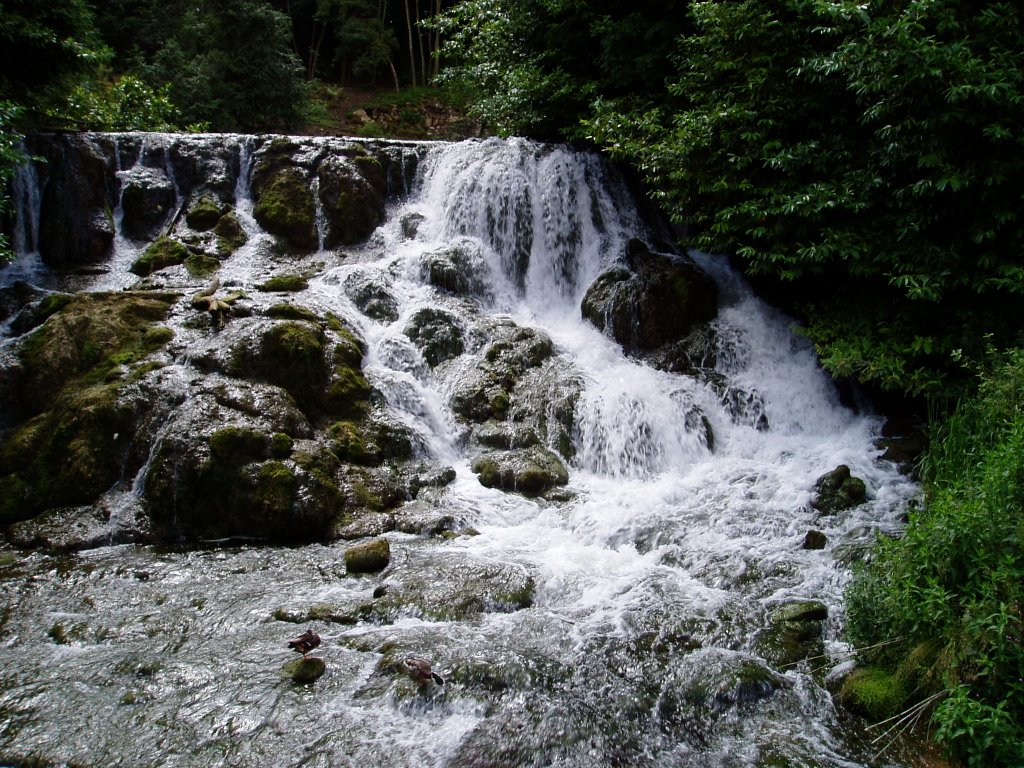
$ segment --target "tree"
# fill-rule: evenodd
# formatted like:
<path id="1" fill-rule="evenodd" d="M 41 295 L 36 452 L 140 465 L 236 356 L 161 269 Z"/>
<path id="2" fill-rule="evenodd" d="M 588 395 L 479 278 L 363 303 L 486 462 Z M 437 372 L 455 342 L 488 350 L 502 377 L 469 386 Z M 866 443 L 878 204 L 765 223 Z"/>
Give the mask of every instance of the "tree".
<path id="1" fill-rule="evenodd" d="M 669 106 L 640 113 L 621 103 L 603 103 L 587 124 L 589 136 L 642 169 L 668 211 L 691 228 L 691 244 L 704 250 L 737 254 L 752 273 L 812 286 L 819 299 L 806 299 L 802 309 L 824 364 L 835 373 L 918 394 L 939 393 L 960 370 L 959 359 L 979 356 L 988 342 L 1006 348 L 1021 342 L 1020 312 L 1024 307 L 1024 266 L 1021 262 L 1022 231 L 1018 213 L 1024 189 L 1024 135 L 1012 129 L 1024 120 L 1024 58 L 1022 17 L 1015 5 L 999 2 L 961 3 L 948 0 L 873 2 L 695 2 L 696 31 L 679 40 Z"/>
<path id="2" fill-rule="evenodd" d="M 140 64 L 139 71 L 148 82 L 168 83 L 172 100 L 179 107 L 186 123 L 203 123 L 215 130 L 270 130 L 297 126 L 302 122 L 307 97 L 302 65 L 293 49 L 290 20 L 263 0 L 208 0 L 201 4 L 188 7 L 179 19 L 169 19 L 168 39 L 151 58 Z"/>

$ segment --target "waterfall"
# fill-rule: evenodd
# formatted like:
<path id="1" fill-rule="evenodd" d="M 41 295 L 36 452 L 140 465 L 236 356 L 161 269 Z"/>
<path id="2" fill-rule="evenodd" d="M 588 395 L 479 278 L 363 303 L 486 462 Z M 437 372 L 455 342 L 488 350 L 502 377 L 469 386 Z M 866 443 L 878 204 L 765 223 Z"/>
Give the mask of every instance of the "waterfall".
<path id="1" fill-rule="evenodd" d="M 328 454 L 341 451 L 314 418 L 294 426 L 294 452 L 229 465 L 244 481 L 269 465 L 294 469 L 294 478 L 334 472 L 350 483 L 335 502 L 348 510 L 363 497 L 370 512 L 339 527 L 349 537 L 385 536 L 392 563 L 382 574 L 358 576 L 342 567 L 346 541 L 289 547 L 106 548 L 77 554 L 79 565 L 27 563 L 31 579 L 0 577 L 0 609 L 14 605 L 3 665 L 19 672 L 0 677 L 0 712 L 18 712 L 17 723 L 0 732 L 0 761 L 199 765 L 332 764 L 456 766 L 852 766 L 911 765 L 914 748 L 898 746 L 882 763 L 847 718 L 838 716 L 823 674 L 850 654 L 842 638 L 848 566 L 879 530 L 894 529 L 918 488 L 874 447 L 882 419 L 846 409 L 791 319 L 761 302 L 722 258 L 661 252 L 625 181 L 599 155 L 518 139 L 400 146 L 385 221 L 368 239 L 340 250 L 323 249 L 323 221 L 315 253 L 293 253 L 255 222 L 250 180 L 255 162 L 288 142 L 260 137 L 154 137 L 204 149 L 226 146 L 239 165 L 227 191 L 249 240 L 221 261 L 217 277 L 244 298 L 221 327 L 181 303 L 166 321 L 176 334 L 156 368 L 130 387 L 137 408 L 149 397 L 171 397 L 129 495 L 145 509 L 143 481 L 161 456 L 196 432 L 197 473 L 212 454 L 207 421 L 258 432 L 276 407 L 291 415 L 297 407 L 269 375 L 254 382 L 233 378 L 238 361 L 280 311 L 307 310 L 322 340 L 343 323 L 365 344 L 362 372 L 374 389 L 366 405 L 367 423 L 408 436 L 410 447 L 400 460 L 344 464 Z M 699 328 L 703 345 L 684 374 L 644 350 L 628 350 L 581 316 L 581 304 L 600 277 L 632 269 L 628 252 L 645 243 L 644 259 L 697 269 L 717 285 L 718 313 Z M 317 626 L 329 673 L 309 687 L 292 687 L 277 676 L 292 621 Z M 828 516 L 812 507 L 816 478 L 842 463 L 866 483 L 866 503 Z M 564 465 L 567 479 L 539 491 L 485 482 L 484 464 L 516 467 L 529 460 Z M 292 138 L 294 163 L 312 182 L 319 159 L 353 149 L 341 140 Z M 443 688 L 419 688 L 401 673 L 405 653 L 427 656 L 448 682 Z M 190 297 L 206 283 L 173 266 L 160 275 L 158 286 Z M 283 295 L 259 290 L 268 274 L 308 275 L 308 289 Z M 408 497 L 389 507 L 373 494 L 405 482 Z M 779 619 L 780 611 L 811 604 L 814 617 L 805 623 Z M 132 285 L 126 263 L 93 286 Z M 827 535 L 824 550 L 801 547 L 811 528 Z M 100 714 L 113 726 L 99 735 L 87 726 Z M 192 194 L 183 178 L 174 182 L 179 200 Z M 40 642 L 47 627 L 68 644 Z"/>

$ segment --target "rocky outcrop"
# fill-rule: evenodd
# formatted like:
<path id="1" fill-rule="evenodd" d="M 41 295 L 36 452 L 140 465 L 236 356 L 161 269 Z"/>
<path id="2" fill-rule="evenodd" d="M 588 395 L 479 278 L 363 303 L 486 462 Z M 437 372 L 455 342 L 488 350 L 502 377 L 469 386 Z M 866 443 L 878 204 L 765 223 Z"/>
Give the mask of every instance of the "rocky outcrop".
<path id="1" fill-rule="evenodd" d="M 648 353 L 678 341 L 702 324 L 714 318 L 717 312 L 717 289 L 714 282 L 692 262 L 652 252 L 641 241 L 633 240 L 626 247 L 625 266 L 613 268 L 599 276 L 587 291 L 580 309 L 584 318 L 619 342 L 628 353 L 636 355 Z"/>
<path id="2" fill-rule="evenodd" d="M 29 142 L 29 151 L 46 160 L 39 168 L 43 177 L 39 226 L 39 250 L 44 262 L 59 267 L 66 267 L 101 261 L 109 255 L 115 234 L 113 212 L 116 200 L 115 145 L 109 136 L 84 134 L 60 134 L 46 139 L 34 138 Z"/>

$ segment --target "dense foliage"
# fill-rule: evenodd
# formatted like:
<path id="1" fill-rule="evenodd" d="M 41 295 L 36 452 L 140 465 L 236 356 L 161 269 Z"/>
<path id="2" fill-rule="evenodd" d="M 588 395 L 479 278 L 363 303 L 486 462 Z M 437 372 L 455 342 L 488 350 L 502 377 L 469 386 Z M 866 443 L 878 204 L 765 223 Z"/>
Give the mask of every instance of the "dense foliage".
<path id="1" fill-rule="evenodd" d="M 664 209 L 687 228 L 689 244 L 702 250 L 736 255 L 751 274 L 794 286 L 789 292 L 829 370 L 889 389 L 934 396 L 951 387 L 962 370 L 957 360 L 978 357 L 988 342 L 1007 348 L 1019 343 L 1024 294 L 1019 210 L 1024 191 L 1024 100 L 1024 16 L 1014 3 L 941 0 L 817 0 L 690 2 L 687 14 L 665 14 L 665 4 L 634 3 L 615 12 L 585 0 L 466 0 L 451 12 L 448 54 L 456 64 L 448 77 L 478 84 L 477 110 L 501 131 L 588 138 L 641 170 Z M 625 55 L 639 52 L 633 67 L 619 65 Z M 665 40 L 674 41 L 667 62 Z"/>
<path id="2" fill-rule="evenodd" d="M 861 656 L 888 671 L 908 707 L 919 703 L 922 715 L 930 712 L 939 738 L 970 766 L 1024 766 L 1024 517 L 1024 352 L 1017 351 L 983 378 L 979 395 L 967 402 L 943 424 L 927 456 L 928 509 L 913 515 L 903 538 L 881 541 L 872 561 L 860 572 L 849 594 L 849 633 L 855 644 L 872 649 Z"/>

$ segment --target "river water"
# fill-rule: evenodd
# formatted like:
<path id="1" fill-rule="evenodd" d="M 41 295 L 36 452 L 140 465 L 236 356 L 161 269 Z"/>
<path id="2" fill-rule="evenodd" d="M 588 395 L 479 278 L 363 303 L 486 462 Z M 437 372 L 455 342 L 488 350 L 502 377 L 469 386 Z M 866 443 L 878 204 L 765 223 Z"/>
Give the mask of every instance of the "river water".
<path id="1" fill-rule="evenodd" d="M 594 156 L 513 139 L 430 145 L 410 193 L 392 203 L 387 220 L 363 247 L 319 255 L 324 267 L 310 282 L 307 305 L 349 318 L 369 344 L 363 370 L 397 417 L 420 437 L 424 452 L 455 469 L 455 482 L 427 500 L 474 535 L 436 537 L 390 532 L 390 568 L 376 575 L 346 575 L 343 542 L 287 548 L 242 543 L 181 547 L 118 545 L 61 555 L 4 550 L 0 556 L 0 764 L 103 766 L 902 766 L 913 764 L 914 746 L 897 741 L 886 751 L 833 701 L 828 679 L 851 658 L 841 634 L 849 564 L 878 531 L 893 531 L 918 488 L 875 448 L 882 420 L 846 408 L 789 319 L 759 301 L 720 258 L 692 255 L 720 286 L 716 370 L 751 401 L 748 413 L 725 407 L 719 390 L 696 378 L 666 373 L 626 357 L 618 345 L 580 319 L 580 300 L 595 277 L 620 257 L 629 237 L 653 238 L 617 176 Z M 484 487 L 471 470 L 465 428 L 450 410 L 450 399 L 478 360 L 473 351 L 432 370 L 402 332 L 411 316 L 429 306 L 457 313 L 469 339 L 505 321 L 546 333 L 568 375 L 581 382 L 567 491 L 549 502 Z M 333 617 L 308 621 L 322 635 L 326 675 L 305 687 L 281 678 L 287 639 L 306 627 L 282 619 L 328 605 Z M 773 649 L 772 616 L 780 605 L 816 600 L 829 610 L 808 658 L 785 659 Z M 868 503 L 825 518 L 810 506 L 816 478 L 843 463 L 868 486 Z M 424 255 L 458 247 L 476 286 L 472 300 L 441 295 L 424 277 Z M 358 312 L 342 289 L 349 276 L 386 277 L 398 299 L 398 320 L 373 320 Z M 240 182 L 236 203 L 251 240 L 222 266 L 221 281 L 250 288 L 260 274 L 261 238 Z M 427 658 L 447 681 L 445 687 L 417 688 L 394 661 L 408 652 Z M 88 288 L 119 289 L 135 282 L 124 257 Z M 503 604 L 484 583 L 529 585 L 529 599 Z M 416 596 L 387 612 L 367 610 L 384 588 Z M 28 257 L 9 273 L 46 283 L 46 272 Z M 474 611 L 448 610 L 468 592 L 486 595 Z M 801 548 L 810 529 L 826 533 L 825 549 Z M 402 227 L 415 218 L 414 238 Z M 186 356 L 174 363 L 190 373 Z"/>

